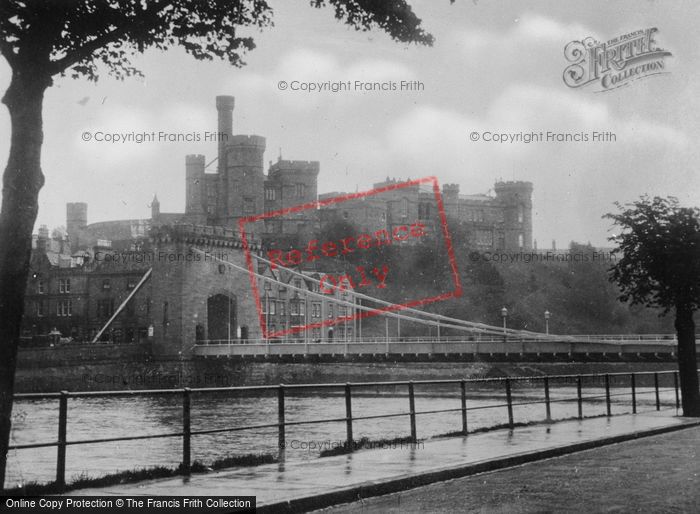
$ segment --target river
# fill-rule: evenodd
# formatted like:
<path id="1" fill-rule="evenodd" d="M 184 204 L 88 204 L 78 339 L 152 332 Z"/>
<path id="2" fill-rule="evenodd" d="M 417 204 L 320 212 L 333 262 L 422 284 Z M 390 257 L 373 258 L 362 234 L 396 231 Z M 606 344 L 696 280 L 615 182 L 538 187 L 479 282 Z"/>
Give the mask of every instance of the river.
<path id="1" fill-rule="evenodd" d="M 104 398 L 94 397 L 69 399 L 67 441 L 176 432 L 182 431 L 182 401 L 179 395 Z M 66 477 L 67 483 L 80 476 L 97 477 L 108 473 L 158 465 L 177 466 L 181 460 L 182 442 L 180 437 L 67 446 Z M 277 422 L 277 400 L 275 390 L 269 393 L 193 393 L 191 406 L 192 431 Z M 277 452 L 277 428 L 270 428 L 192 436 L 192 459 L 207 463 L 223 456 Z M 20 400 L 15 403 L 13 414 L 12 445 L 55 441 L 57 437 L 58 400 Z M 318 459 L 319 449 L 342 443 L 345 438 L 345 422 L 292 425 L 286 428 L 287 459 Z M 345 402 L 341 391 L 316 390 L 312 393 L 287 392 L 285 404 L 286 421 L 302 421 L 345 417 Z M 55 477 L 57 447 L 10 450 L 6 487 L 29 482 L 51 482 Z M 502 384 L 471 384 L 468 393 L 468 423 L 471 430 L 507 423 L 507 411 Z M 405 387 L 369 388 L 353 390 L 352 408 L 354 417 L 409 412 L 408 396 Z M 409 416 L 353 421 L 354 438 L 384 439 L 410 435 Z M 460 408 L 459 386 L 438 386 L 416 385 L 416 412 Z M 417 415 L 417 435 L 421 439 L 461 429 L 461 412 Z M 552 418 L 559 419 L 577 416 L 576 386 L 552 387 Z M 606 414 L 604 389 L 597 384 L 583 389 L 583 397 L 598 397 L 584 400 L 584 416 Z M 514 405 L 515 423 L 545 419 L 545 405 L 540 404 Z M 537 386 L 515 382 L 512 401 L 517 404 L 542 399 L 541 383 Z M 612 414 L 631 412 L 631 395 L 628 387 L 612 387 Z M 640 388 L 637 392 L 638 410 L 653 410 L 655 406 L 653 388 Z M 661 391 L 662 402 L 667 408 L 676 405 L 672 388 Z"/>

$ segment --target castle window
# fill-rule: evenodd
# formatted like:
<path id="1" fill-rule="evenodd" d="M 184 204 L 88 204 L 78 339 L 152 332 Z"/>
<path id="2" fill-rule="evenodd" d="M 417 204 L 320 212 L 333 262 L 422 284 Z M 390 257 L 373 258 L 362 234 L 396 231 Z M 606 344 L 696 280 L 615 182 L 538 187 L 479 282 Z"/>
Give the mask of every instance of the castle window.
<path id="1" fill-rule="evenodd" d="M 255 208 L 255 204 L 253 200 L 249 198 L 244 198 L 243 205 L 244 213 L 247 214 L 254 214 Z"/>
<path id="2" fill-rule="evenodd" d="M 65 279 L 59 279 L 59 293 L 70 293 L 70 286 L 71 286 L 69 277 Z"/>
<path id="3" fill-rule="evenodd" d="M 37 284 L 37 293 L 40 294 L 45 294 L 46 292 L 46 281 L 44 280 L 39 280 Z"/>
<path id="4" fill-rule="evenodd" d="M 313 302 L 315 303 L 312 303 L 312 317 L 316 318 L 320 318 L 321 316 L 321 304 L 317 302 Z"/>
<path id="5" fill-rule="evenodd" d="M 521 249 L 524 247 L 524 237 L 522 233 L 518 235 L 518 244 Z"/>
<path id="6" fill-rule="evenodd" d="M 334 310 L 333 305 L 334 304 L 330 303 L 328 305 L 328 316 L 329 318 L 333 318 L 334 316 Z"/>
<path id="7" fill-rule="evenodd" d="M 301 316 L 305 316 L 306 312 L 306 303 L 300 301 L 299 306 L 299 315 Z"/>
<path id="8" fill-rule="evenodd" d="M 133 290 L 136 286 L 136 282 L 134 278 L 127 278 L 126 289 L 129 290 Z"/>
<path id="9" fill-rule="evenodd" d="M 524 210 L 523 206 L 524 205 L 520 204 L 518 206 L 518 223 L 522 223 L 523 222 Z"/>
<path id="10" fill-rule="evenodd" d="M 271 315 L 275 315 L 276 313 L 276 301 L 272 299 L 269 302 L 269 314 Z"/>
<path id="11" fill-rule="evenodd" d="M 300 198 L 305 196 L 305 184 L 296 184 L 295 187 L 295 193 L 296 197 Z"/>
<path id="12" fill-rule="evenodd" d="M 103 279 L 102 284 L 102 289 L 105 290 L 110 290 L 111 288 L 111 283 L 110 279 Z"/>
<path id="13" fill-rule="evenodd" d="M 418 207 L 419 207 L 419 216 L 418 214 L 419 219 L 426 219 L 430 217 L 430 204 L 428 203 L 420 203 Z"/>
<path id="14" fill-rule="evenodd" d="M 106 318 L 112 315 L 114 310 L 114 299 L 102 299 L 97 301 L 97 318 Z"/>
<path id="15" fill-rule="evenodd" d="M 72 316 L 72 300 L 60 300 L 57 305 L 57 316 L 62 317 L 67 317 Z"/>
<path id="16" fill-rule="evenodd" d="M 278 307 L 278 312 L 280 316 L 285 316 L 286 312 L 285 302 L 284 301 L 280 301 Z"/>
<path id="17" fill-rule="evenodd" d="M 404 197 L 401 201 L 401 215 L 404 217 L 408 217 L 408 199 Z"/>
<path id="18" fill-rule="evenodd" d="M 35 307 L 36 305 L 36 315 L 37 317 L 41 317 L 45 316 L 45 307 L 44 302 L 40 301 L 35 303 Z"/>
<path id="19" fill-rule="evenodd" d="M 290 304 L 290 315 L 295 316 L 299 315 L 299 305 L 300 305 L 298 301 L 291 301 Z"/>
<path id="20" fill-rule="evenodd" d="M 273 188 L 266 188 L 265 191 L 265 199 L 269 201 L 273 201 L 276 200 L 276 190 Z"/>
<path id="21" fill-rule="evenodd" d="M 493 247 L 493 233 L 488 230 L 476 230 L 476 244 L 481 247 Z"/>

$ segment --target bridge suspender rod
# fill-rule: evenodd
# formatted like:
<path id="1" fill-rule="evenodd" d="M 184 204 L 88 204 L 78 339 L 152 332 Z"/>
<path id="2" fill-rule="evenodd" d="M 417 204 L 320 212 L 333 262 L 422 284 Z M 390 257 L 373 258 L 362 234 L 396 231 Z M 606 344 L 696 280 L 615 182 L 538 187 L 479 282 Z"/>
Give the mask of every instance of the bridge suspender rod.
<path id="1" fill-rule="evenodd" d="M 481 328 L 487 330 L 499 330 L 503 335 L 503 328 L 449 317 L 439 314 L 431 313 L 408 307 L 400 309 L 403 311 L 410 312 L 422 316 L 434 319 L 446 321 L 454 324 L 468 326 L 466 327 Z M 543 339 L 552 339 L 553 337 L 541 333 L 510 329 L 505 330 L 510 334 L 532 337 L 539 337 Z M 395 304 L 360 293 L 354 291 L 348 290 L 351 295 L 355 297 L 372 301 L 385 306 L 393 306 Z M 320 280 L 310 277 L 290 268 L 275 264 L 275 266 L 288 272 L 296 276 L 304 278 L 320 285 Z M 272 262 L 259 255 L 255 255 L 251 253 L 251 257 L 261 261 L 272 266 Z"/>
<path id="2" fill-rule="evenodd" d="M 338 304 L 361 310 L 371 312 L 376 312 L 376 309 L 365 305 L 359 305 L 349 301 L 340 299 L 332 298 L 322 294 L 296 287 L 291 284 L 283 284 L 288 288 L 294 291 L 316 298 L 326 301 L 332 301 Z M 487 335 L 503 335 L 503 331 L 502 327 L 495 327 L 491 330 L 479 329 L 458 325 L 442 323 L 442 326 L 472 333 L 479 333 Z M 437 326 L 438 322 L 434 321 L 417 318 L 391 311 L 385 311 L 378 314 L 432 326 Z M 228 265 L 239 272 L 249 273 L 248 269 L 238 265 L 211 255 L 209 257 Z M 252 275 L 257 278 L 278 284 L 278 280 L 253 272 Z M 302 275 L 305 280 L 310 278 Z M 197 248 L 193 250 L 200 252 Z"/>
<path id="3" fill-rule="evenodd" d="M 504 335 L 503 328 L 481 324 L 477 327 L 463 324 L 458 325 L 451 322 L 453 318 L 442 317 L 441 318 L 448 319 L 448 323 L 441 323 L 441 326 L 474 333 L 474 332 L 481 333 L 488 335 Z M 358 308 L 358 310 L 376 312 L 376 309 L 363 305 L 358 305 L 348 301 L 340 299 L 330 298 L 326 295 L 295 287 L 291 284 L 283 284 L 292 290 L 326 301 L 332 301 L 340 305 Z M 280 281 L 260 274 L 238 265 L 215 256 L 209 256 L 229 266 L 238 271 L 251 274 L 257 278 L 267 281 L 276 283 Z M 388 310 L 378 314 L 384 315 L 432 326 L 438 326 L 438 321 L 425 320 Z M 392 307 L 397 307 L 393 304 L 364 295 L 354 293 L 362 298 Z M 507 334 L 514 336 L 530 336 L 526 331 L 518 331 L 511 329 L 507 329 Z M 317 280 L 289 269 L 283 268 L 295 275 L 307 280 L 318 283 Z M 414 309 L 395 308 L 398 310 L 407 310 L 416 311 Z M 203 254 L 204 252 L 196 248 L 192 249 Z M 541 336 L 541 334 L 533 333 L 537 336 Z"/>

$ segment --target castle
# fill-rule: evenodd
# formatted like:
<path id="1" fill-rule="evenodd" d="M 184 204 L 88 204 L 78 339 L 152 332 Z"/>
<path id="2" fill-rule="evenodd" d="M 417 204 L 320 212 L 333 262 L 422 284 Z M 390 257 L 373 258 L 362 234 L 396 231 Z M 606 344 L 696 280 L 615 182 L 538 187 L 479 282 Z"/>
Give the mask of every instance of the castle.
<path id="1" fill-rule="evenodd" d="M 321 169 L 318 161 L 279 160 L 270 163 L 265 175 L 264 156 L 267 141 L 260 135 L 233 135 L 234 97 L 218 95 L 217 102 L 219 139 L 215 171 L 208 170 L 205 155 L 187 155 L 185 159 L 186 200 L 184 213 L 162 213 L 157 196 L 153 199 L 150 219 L 119 220 L 87 224 L 87 203 L 67 203 L 67 234 L 73 250 L 94 246 L 100 239 L 122 248 L 135 239 L 146 237 L 151 228 L 176 223 L 225 227 L 237 230 L 239 219 L 343 195 L 339 192 L 318 193 L 317 179 Z M 434 221 L 438 215 L 432 190 L 416 186 L 397 189 L 377 197 L 352 200 L 318 210 L 309 209 L 274 218 L 248 228 L 254 238 L 266 243 L 292 237 L 307 239 L 334 220 L 343 219 L 362 231 L 390 228 L 406 219 Z M 443 202 L 449 222 L 463 225 L 474 248 L 513 251 L 532 249 L 532 182 L 495 182 L 493 196 L 482 194 L 461 194 L 459 184 L 443 184 L 442 189 Z M 373 184 L 374 189 L 400 181 L 388 178 Z"/>
<path id="2" fill-rule="evenodd" d="M 119 343 L 152 342 L 156 356 L 191 355 L 195 340 L 260 339 L 262 334 L 248 278 L 222 261 L 247 266 L 237 230 L 239 219 L 344 195 L 339 192 L 318 193 L 319 161 L 278 160 L 269 164 L 266 175 L 264 166 L 265 138 L 257 135 L 233 135 L 234 97 L 221 95 L 217 99 L 219 142 L 215 169 L 210 170 L 203 155 L 187 155 L 185 161 L 186 199 L 184 213 L 162 213 L 156 196 L 152 201 L 150 218 L 106 221 L 88 224 L 87 203 L 67 203 L 66 233 L 49 236 L 47 227 L 41 227 L 34 241 L 22 332 L 24 339 L 34 341 L 51 333 L 78 341 L 103 340 Z M 392 189 L 380 195 L 359 197 L 313 209 L 294 211 L 247 225 L 248 239 L 254 250 L 312 238 L 330 224 L 342 221 L 363 232 L 393 229 L 410 221 L 436 225 L 439 216 L 432 188 L 416 185 Z M 443 184 L 441 193 L 449 227 L 458 224 L 474 249 L 515 251 L 532 249 L 532 184 L 528 182 L 496 182 L 493 196 L 481 194 L 461 195 L 458 184 Z M 260 284 L 267 330 L 286 329 L 334 316 L 333 299 L 323 300 L 290 291 L 284 284 L 292 282 L 312 292 L 315 283 L 284 274 L 276 275 L 277 287 Z M 323 333 L 318 329 L 306 337 L 324 338 L 352 337 L 353 325 L 341 323 Z M 201 254 L 224 254 L 223 260 L 193 258 Z M 373 185 L 378 188 L 402 182 L 388 178 Z M 311 278 L 321 270 L 304 270 Z M 264 276 L 271 270 L 258 269 Z"/>

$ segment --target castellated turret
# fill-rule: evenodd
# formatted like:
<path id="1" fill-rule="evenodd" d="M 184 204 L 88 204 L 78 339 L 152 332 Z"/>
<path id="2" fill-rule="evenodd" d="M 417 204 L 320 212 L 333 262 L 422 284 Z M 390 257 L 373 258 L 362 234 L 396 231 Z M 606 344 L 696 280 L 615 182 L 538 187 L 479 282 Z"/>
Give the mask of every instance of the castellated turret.
<path id="1" fill-rule="evenodd" d="M 458 184 L 451 183 L 453 184 L 443 184 L 442 191 L 443 199 L 445 203 L 455 203 L 458 201 L 460 188 Z"/>
<path id="2" fill-rule="evenodd" d="M 186 205 L 185 212 L 192 223 L 202 224 L 206 223 L 206 217 L 207 207 L 205 203 L 206 198 L 205 183 L 205 155 L 186 155 Z"/>
<path id="3" fill-rule="evenodd" d="M 264 137 L 253 135 L 233 135 L 226 146 L 225 159 L 225 172 L 221 172 L 220 181 L 221 190 L 225 196 L 225 201 L 221 202 L 219 216 L 225 224 L 235 223 L 242 217 L 260 214 L 264 212 L 263 198 L 264 172 L 263 166 L 266 141 Z"/>
<path id="4" fill-rule="evenodd" d="M 506 182 L 497 182 L 494 188 L 496 195 L 496 200 L 502 207 L 504 211 L 503 224 L 506 248 L 532 250 L 532 201 L 533 183 L 523 181 L 508 181 Z"/>

